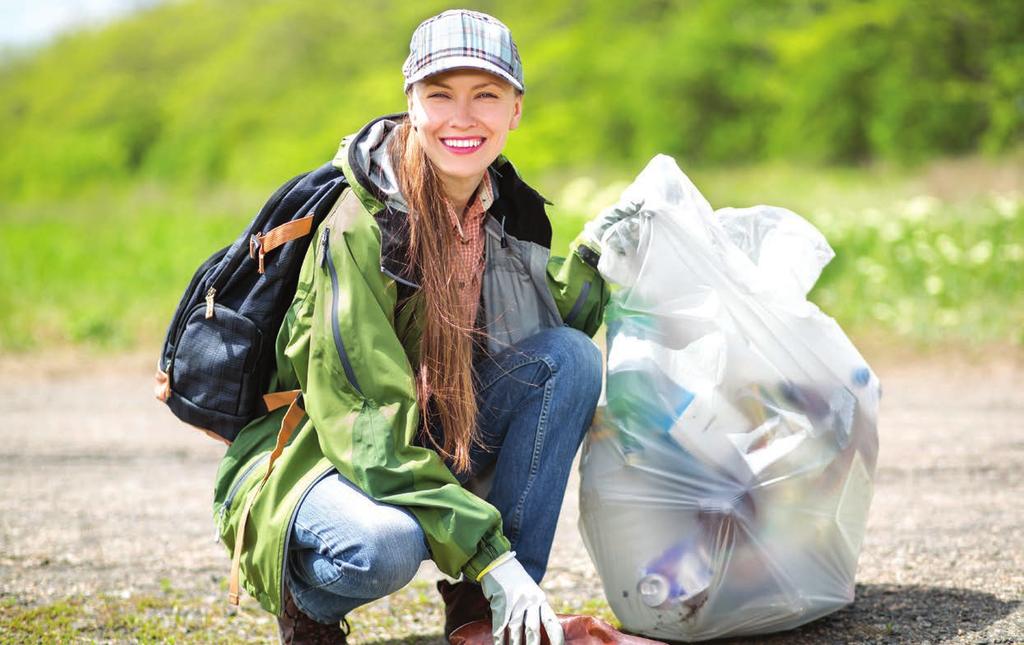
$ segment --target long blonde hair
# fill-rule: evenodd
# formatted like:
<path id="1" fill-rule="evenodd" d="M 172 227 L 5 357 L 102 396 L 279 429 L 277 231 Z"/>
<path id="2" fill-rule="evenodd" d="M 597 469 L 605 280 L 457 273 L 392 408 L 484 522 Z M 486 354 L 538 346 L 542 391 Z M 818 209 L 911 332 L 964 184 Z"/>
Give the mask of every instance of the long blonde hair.
<path id="1" fill-rule="evenodd" d="M 437 171 L 414 135 L 409 120 L 405 119 L 397 128 L 389 151 L 397 169 L 399 186 L 408 206 L 410 234 L 409 260 L 419 275 L 424 307 L 419 365 L 416 374 L 417 397 L 422 418 L 425 438 L 457 473 L 468 472 L 470 465 L 470 447 L 479 441 L 476 425 L 477 410 L 472 369 L 473 344 L 477 333 L 473 326 L 473 316 L 466 317 L 458 286 L 452 278 L 451 268 L 455 258 L 455 233 L 447 215 L 448 203 Z M 433 408 L 443 430 L 443 442 L 439 444 L 431 428 Z"/>

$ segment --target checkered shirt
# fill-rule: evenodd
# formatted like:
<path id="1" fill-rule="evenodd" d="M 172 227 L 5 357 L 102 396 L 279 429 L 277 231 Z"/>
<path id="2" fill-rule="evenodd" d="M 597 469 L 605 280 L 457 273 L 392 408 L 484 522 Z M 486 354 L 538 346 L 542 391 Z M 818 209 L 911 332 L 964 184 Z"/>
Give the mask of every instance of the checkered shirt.
<path id="1" fill-rule="evenodd" d="M 475 322 L 480 299 L 485 258 L 485 241 L 484 218 L 493 201 L 493 191 L 489 174 L 485 172 L 483 179 L 461 219 L 453 206 L 448 202 L 448 215 L 456 235 L 455 256 L 451 276 L 456 282 L 460 291 L 460 323 L 471 327 Z"/>

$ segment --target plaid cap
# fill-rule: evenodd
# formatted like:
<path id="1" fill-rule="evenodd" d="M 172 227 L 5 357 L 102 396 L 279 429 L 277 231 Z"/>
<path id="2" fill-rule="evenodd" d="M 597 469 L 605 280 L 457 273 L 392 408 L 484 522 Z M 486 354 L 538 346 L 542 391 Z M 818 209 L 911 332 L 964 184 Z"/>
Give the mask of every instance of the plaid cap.
<path id="1" fill-rule="evenodd" d="M 506 80 L 520 91 L 525 91 L 522 62 L 508 27 L 491 15 L 465 9 L 446 11 L 422 22 L 413 33 L 410 45 L 410 52 L 403 66 L 405 92 L 414 83 L 427 77 L 445 71 L 458 68 L 477 68 L 494 74 Z"/>

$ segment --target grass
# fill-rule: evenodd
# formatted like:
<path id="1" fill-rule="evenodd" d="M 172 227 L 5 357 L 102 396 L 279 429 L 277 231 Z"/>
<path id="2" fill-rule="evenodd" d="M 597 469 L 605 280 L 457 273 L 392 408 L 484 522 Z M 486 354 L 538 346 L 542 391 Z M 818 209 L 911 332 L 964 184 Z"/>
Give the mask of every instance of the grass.
<path id="1" fill-rule="evenodd" d="M 838 169 L 773 166 L 695 170 L 690 174 L 715 206 L 767 203 L 788 207 L 805 216 L 823 232 L 837 253 L 810 296 L 853 336 L 880 334 L 923 347 L 948 343 L 1024 346 L 1024 207 L 1021 180 L 1024 161 L 1015 157 L 996 161 L 952 161 L 911 172 L 879 167 Z M 267 196 L 213 188 L 204 194 L 187 194 L 160 186 L 140 186 L 129 192 L 94 194 L 58 203 L 0 204 L 0 216 L 5 232 L 0 243 L 0 353 L 38 351 L 70 345 L 104 352 L 157 346 L 194 268 L 213 251 L 237 237 Z M 625 178 L 578 174 L 535 182 L 553 201 L 554 251 L 562 254 L 587 217 L 614 201 L 626 183 Z"/>
<path id="2" fill-rule="evenodd" d="M 9 601 L 0 606 L 0 643 L 50 642 L 93 642 L 99 640 L 128 641 L 144 643 L 175 643 L 270 641 L 276 636 L 276 624 L 272 624 L 272 616 L 250 605 L 233 615 L 226 613 L 222 603 L 208 603 L 199 598 L 182 598 L 171 596 L 139 596 L 128 598 L 106 594 L 86 596 L 75 596 L 40 605 L 24 605 L 16 601 Z"/>
<path id="3" fill-rule="evenodd" d="M 159 189 L 149 188 L 132 193 L 89 198 L 78 202 L 25 205 L 3 208 L 5 233 L 0 265 L 0 351 L 46 349 L 62 345 L 84 345 L 102 350 L 129 348 L 158 339 L 192 273 L 203 259 L 238 235 L 245 225 L 245 199 L 232 194 L 213 194 L 200 198 L 169 194 Z"/>
<path id="4" fill-rule="evenodd" d="M 277 640 L 277 621 L 249 598 L 243 600 L 237 612 L 230 612 L 221 595 L 203 597 L 174 590 L 168 581 L 161 583 L 161 593 L 126 597 L 110 594 L 69 597 L 38 605 L 27 604 L 11 596 L 0 599 L 0 643 L 126 641 L 145 643 L 272 642 Z M 443 609 L 438 595 L 429 582 L 415 581 L 395 594 L 355 610 L 349 617 L 352 643 L 401 643 L 409 645 L 443 643 Z M 597 616 L 618 626 L 605 601 L 601 599 L 578 603 L 555 604 L 558 613 L 585 613 Z"/>

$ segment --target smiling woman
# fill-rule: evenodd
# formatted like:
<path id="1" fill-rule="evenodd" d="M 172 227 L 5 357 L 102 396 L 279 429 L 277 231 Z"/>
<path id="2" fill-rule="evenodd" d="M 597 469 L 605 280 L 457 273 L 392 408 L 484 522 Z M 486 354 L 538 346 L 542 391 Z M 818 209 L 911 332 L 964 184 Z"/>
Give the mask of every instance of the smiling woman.
<path id="1" fill-rule="evenodd" d="M 607 295 L 596 265 L 606 224 L 631 214 L 624 205 L 603 213 L 585 228 L 565 257 L 550 257 L 551 226 L 542 196 L 522 180 L 502 153 L 509 133 L 520 124 L 525 89 L 522 65 L 509 29 L 493 16 L 459 9 L 428 18 L 415 30 L 403 71 L 409 113 L 377 117 L 343 140 L 335 159 L 319 171 L 348 185 L 332 205 L 305 259 L 292 304 L 278 335 L 273 390 L 301 390 L 306 417 L 287 446 L 274 449 L 283 415 L 277 410 L 246 425 L 228 450 L 218 474 L 214 497 L 218 526 L 246 589 L 278 617 L 284 642 L 345 642 L 340 624 L 352 609 L 404 587 L 427 557 L 459 582 L 438 582 L 446 607 L 445 636 L 469 621 L 491 618 L 495 641 L 539 643 L 544 632 L 553 645 L 563 642 L 562 630 L 539 584 L 545 571 L 571 463 L 592 418 L 601 388 L 601 354 L 590 338 L 600 325 Z"/>
<path id="2" fill-rule="evenodd" d="M 437 170 L 445 191 L 460 212 L 480 182 L 486 169 L 503 150 L 509 132 L 517 127 L 522 115 L 522 91 L 503 79 L 483 71 L 451 70 L 415 83 L 407 90 L 410 121 L 420 145 Z"/>

